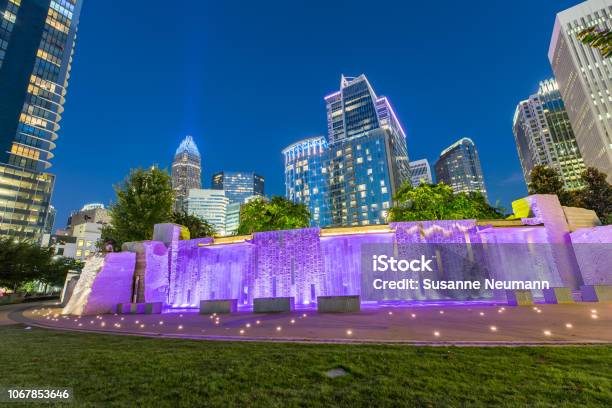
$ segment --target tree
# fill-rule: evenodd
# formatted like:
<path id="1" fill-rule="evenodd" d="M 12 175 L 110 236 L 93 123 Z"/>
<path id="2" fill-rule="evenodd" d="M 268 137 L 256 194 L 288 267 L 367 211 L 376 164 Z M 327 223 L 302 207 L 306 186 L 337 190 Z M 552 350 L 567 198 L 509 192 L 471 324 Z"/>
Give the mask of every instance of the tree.
<path id="1" fill-rule="evenodd" d="M 537 165 L 531 170 L 530 177 L 530 181 L 528 185 L 528 190 L 530 194 L 552 194 L 557 195 L 561 204 L 565 206 L 577 206 L 577 196 L 575 192 L 566 190 L 564 187 L 564 183 L 559 173 L 556 169 L 543 165 Z"/>
<path id="2" fill-rule="evenodd" d="M 606 181 L 606 175 L 595 168 L 589 167 L 583 172 L 581 176 L 585 186 L 579 193 L 578 200 L 581 207 L 593 210 L 604 224 L 608 224 L 612 223 L 612 185 Z"/>
<path id="3" fill-rule="evenodd" d="M 421 184 L 416 188 L 406 182 L 398 191 L 394 198 L 396 205 L 389 210 L 389 220 L 393 222 L 404 221 L 471 219 L 498 219 L 503 217 L 502 211 L 489 205 L 483 195 L 475 192 L 454 194 L 452 188 L 444 183 L 437 184 Z"/>
<path id="4" fill-rule="evenodd" d="M 592 26 L 583 30 L 577 34 L 577 39 L 582 42 L 582 43 L 598 50 L 603 59 L 609 58 L 612 54 L 612 32 L 606 28 L 600 28 L 596 26 Z"/>
<path id="5" fill-rule="evenodd" d="M 188 213 L 184 212 L 174 212 L 172 216 L 172 222 L 184 226 L 188 228 L 192 239 L 194 238 L 213 237 L 216 233 L 215 228 L 207 221 L 197 216 Z"/>
<path id="6" fill-rule="evenodd" d="M 11 237 L 0 237 L 0 286 L 8 287 L 14 290 L 28 282 L 35 281 L 54 286 L 62 284 L 69 270 L 81 270 L 82 264 L 76 260 L 55 255 L 53 247 L 41 247 L 37 244 L 33 242 L 16 240 Z"/>
<path id="7" fill-rule="evenodd" d="M 531 170 L 530 177 L 530 181 L 528 184 L 528 189 L 530 194 L 553 194 L 558 195 L 563 192 L 564 184 L 557 170 L 544 165 L 537 165 Z"/>
<path id="8" fill-rule="evenodd" d="M 257 198 L 241 206 L 240 214 L 240 222 L 238 230 L 238 235 L 249 234 L 255 232 L 304 228 L 308 227 L 310 223 L 310 214 L 305 205 L 295 203 L 282 197 L 273 197 L 269 202 L 262 198 Z"/>
<path id="9" fill-rule="evenodd" d="M 172 221 L 172 209 L 174 201 L 174 192 L 172 188 L 170 176 L 167 171 L 154 167 L 149 169 L 138 169 L 132 170 L 127 178 L 121 184 L 114 186 L 118 201 L 110 206 L 111 224 L 102 229 L 102 242 L 114 240 L 116 249 L 120 249 L 122 243 L 134 241 L 152 240 L 154 225 Z"/>
<path id="10" fill-rule="evenodd" d="M 608 224 L 612 223 L 612 187 L 606 180 L 606 175 L 600 171 L 592 167 L 587 168 L 580 176 L 584 187 L 578 190 L 568 190 L 564 189 L 563 184 L 558 172 L 551 168 L 544 166 L 536 166 L 532 169 L 531 176 L 531 181 L 529 184 L 529 194 L 556 194 L 560 202 L 563 206 L 574 207 L 579 207 L 593 210 L 604 224 Z"/>

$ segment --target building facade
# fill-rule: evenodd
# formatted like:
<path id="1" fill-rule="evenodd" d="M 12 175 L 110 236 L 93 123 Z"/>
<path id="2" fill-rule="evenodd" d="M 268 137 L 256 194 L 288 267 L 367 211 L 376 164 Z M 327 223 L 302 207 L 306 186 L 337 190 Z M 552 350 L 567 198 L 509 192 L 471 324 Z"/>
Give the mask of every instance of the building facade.
<path id="1" fill-rule="evenodd" d="M 231 203 L 227 205 L 226 211 L 225 230 L 225 235 L 235 235 L 238 230 L 240 222 L 240 212 L 242 204 L 240 203 Z"/>
<path id="2" fill-rule="evenodd" d="M 226 195 L 224 190 L 208 189 L 190 189 L 187 201 L 187 212 L 207 221 L 215 228 L 216 234 L 222 236 L 226 235 L 226 222 L 227 208 L 229 204 L 229 200 Z"/>
<path id="3" fill-rule="evenodd" d="M 587 167 L 594 167 L 605 173 L 609 182 L 612 181 L 612 60 L 602 58 L 598 50 L 581 43 L 577 38 L 577 34 L 587 28 L 595 26 L 604 29 L 612 29 L 612 0 L 588 0 L 557 14 L 553 30 L 548 56 L 576 138 L 578 148 Z"/>
<path id="4" fill-rule="evenodd" d="M 529 185 L 531 172 L 534 166 L 542 165 L 554 168 L 558 171 L 567 189 L 582 188 L 581 175 L 585 168 L 564 103 L 555 80 L 549 79 L 540 83 L 538 92 L 518 104 L 514 115 L 513 126 L 513 131 L 525 182 Z"/>
<path id="5" fill-rule="evenodd" d="M 0 187 L 0 235 L 7 235 L 36 240 L 41 240 L 48 214 L 55 177 L 47 172 L 51 165 L 64 106 L 82 0 L 0 0 L 0 96 Z"/>
<path id="6" fill-rule="evenodd" d="M 212 178 L 211 189 L 224 190 L 230 203 L 236 203 L 243 204 L 247 198 L 254 196 L 264 196 L 264 177 L 252 172 L 239 172 L 224 171 L 213 174 Z"/>
<path id="7" fill-rule="evenodd" d="M 50 204 L 45 224 L 44 233 L 48 234 L 52 233 L 56 218 L 57 212 L 54 206 Z"/>
<path id="8" fill-rule="evenodd" d="M 190 189 L 199 189 L 202 187 L 201 182 L 201 156 L 196 144 L 191 136 L 186 136 L 177 149 L 174 158 L 172 165 L 171 176 L 172 186 L 175 192 L 175 211 L 187 211 L 187 200 Z"/>
<path id="9" fill-rule="evenodd" d="M 55 234 L 47 235 L 46 233 L 43 241 L 43 245 L 48 245 L 55 248 L 56 254 L 72 258 L 83 261 L 88 257 L 98 251 L 98 244 L 101 238 L 103 227 L 111 223 L 111 219 L 110 212 L 101 203 L 91 203 L 83 206 L 80 210 L 72 212 L 67 221 L 67 227 L 63 230 L 57 230 Z"/>
<path id="10" fill-rule="evenodd" d="M 293 144 L 284 149 L 286 197 L 295 202 L 305 204 L 310 211 L 312 224 L 316 226 L 337 226 L 381 224 L 386 222 L 393 195 L 402 183 L 411 180 L 405 134 L 387 98 L 377 96 L 366 77 L 361 75 L 357 77 L 341 77 L 340 90 L 325 97 L 327 113 L 328 130 L 327 138 L 322 136 L 306 139 Z"/>
<path id="11" fill-rule="evenodd" d="M 433 184 L 433 179 L 430 165 L 427 159 L 422 159 L 418 160 L 409 162 L 410 169 L 411 175 L 411 184 L 413 187 L 417 187 L 421 184 Z"/>
<path id="12" fill-rule="evenodd" d="M 71 212 L 70 216 L 68 218 L 66 226 L 66 230 L 69 234 L 73 231 L 73 227 L 85 223 L 90 223 L 99 224 L 103 226 L 111 223 L 111 216 L 109 210 L 105 208 L 104 204 L 98 203 L 90 203 L 84 205 L 80 210 Z"/>
<path id="13" fill-rule="evenodd" d="M 326 138 L 322 135 L 297 142 L 287 147 L 282 151 L 285 162 L 285 174 L 286 198 L 292 201 L 306 205 L 310 212 L 312 225 L 323 226 L 331 225 L 331 206 L 329 194 L 329 175 L 328 171 L 329 161 L 329 149 Z"/>
<path id="14" fill-rule="evenodd" d="M 438 183 L 442 182 L 450 186 L 455 193 L 466 192 L 481 192 L 487 199 L 487 193 L 482 170 L 477 150 L 473 141 L 468 138 L 462 138 L 441 152 L 440 156 L 435 165 L 436 178 Z"/>

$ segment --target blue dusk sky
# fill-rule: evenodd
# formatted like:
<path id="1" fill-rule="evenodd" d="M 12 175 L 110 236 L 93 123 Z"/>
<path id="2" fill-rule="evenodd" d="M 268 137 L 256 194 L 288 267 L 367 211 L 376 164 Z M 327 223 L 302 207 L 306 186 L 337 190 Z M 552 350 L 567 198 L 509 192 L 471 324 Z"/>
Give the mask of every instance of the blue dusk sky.
<path id="1" fill-rule="evenodd" d="M 108 203 L 114 199 L 113 184 L 121 181 L 132 168 L 155 164 L 169 169 L 175 149 L 186 134 L 193 135 L 203 158 L 203 187 L 209 187 L 212 173 L 221 170 L 255 171 L 265 177 L 266 195 L 284 195 L 284 173 L 281 149 L 300 139 L 326 133 L 325 95 L 338 89 L 341 75 L 354 76 L 365 73 L 378 95 L 388 96 L 406 132 L 410 160 L 428 158 L 432 166 L 443 149 L 461 137 L 471 137 L 477 145 L 491 201 L 509 208 L 511 201 L 526 194 L 512 131 L 512 119 L 517 102 L 535 92 L 540 81 L 552 75 L 547 55 L 555 14 L 579 2 L 540 0 L 438 2 L 331 0 L 288 1 L 128 0 L 85 0 L 63 119 L 51 171 L 58 176 L 52 202 L 58 210 L 55 228 L 64 227 L 68 213 L 89 202 Z"/>

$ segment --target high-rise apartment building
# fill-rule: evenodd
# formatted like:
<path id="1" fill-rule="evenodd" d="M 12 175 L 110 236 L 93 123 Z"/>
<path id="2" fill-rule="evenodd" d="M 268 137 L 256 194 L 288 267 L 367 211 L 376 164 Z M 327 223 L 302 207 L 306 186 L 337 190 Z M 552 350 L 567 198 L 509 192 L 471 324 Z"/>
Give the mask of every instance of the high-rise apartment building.
<path id="1" fill-rule="evenodd" d="M 207 221 L 215 228 L 216 234 L 222 236 L 226 235 L 226 223 L 227 207 L 229 204 L 229 200 L 226 196 L 225 191 L 213 189 L 190 189 L 188 194 L 187 203 L 187 212 Z"/>
<path id="2" fill-rule="evenodd" d="M 612 181 L 612 59 L 603 59 L 598 50 L 582 43 L 577 38 L 577 34 L 587 28 L 594 26 L 612 30 L 612 0 L 588 0 L 557 14 L 553 30 L 548 56 L 573 129 L 579 150 L 587 167 L 594 167 L 607 174 L 608 182 Z"/>
<path id="3" fill-rule="evenodd" d="M 487 193 L 478 153 L 474 142 L 468 138 L 462 138 L 441 152 L 440 156 L 435 165 L 436 178 L 438 183 L 442 182 L 450 186 L 455 193 L 466 192 L 481 192 L 487 199 Z"/>
<path id="4" fill-rule="evenodd" d="M 567 189 L 574 189 L 582 187 L 580 175 L 585 169 L 584 163 L 578 149 L 573 130 L 557 85 L 555 79 L 549 79 L 541 82 L 537 92 L 518 104 L 514 115 L 513 130 L 520 161 L 526 183 L 530 183 L 530 175 L 534 166 L 543 165 L 557 169 Z"/>
<path id="5" fill-rule="evenodd" d="M 187 211 L 187 200 L 190 189 L 201 189 L 201 156 L 196 144 L 191 136 L 186 136 L 179 146 L 176 151 L 172 165 L 171 176 L 172 186 L 175 192 L 175 211 Z"/>
<path id="6" fill-rule="evenodd" d="M 415 187 L 419 186 L 421 184 L 433 184 L 433 179 L 430 165 L 427 159 L 421 159 L 419 160 L 409 162 L 411 177 L 411 185 Z"/>
<path id="7" fill-rule="evenodd" d="M 252 172 L 243 172 L 223 171 L 217 173 L 212 176 L 212 181 L 211 188 L 225 191 L 230 203 L 237 203 L 242 204 L 249 198 L 253 196 L 264 196 L 264 177 L 261 176 Z"/>
<path id="8" fill-rule="evenodd" d="M 37 240 L 41 239 L 48 213 L 55 177 L 47 172 L 51 165 L 63 111 L 82 0 L 0 0 L 0 235 L 8 235 Z"/>
<path id="9" fill-rule="evenodd" d="M 340 90 L 325 97 L 327 111 L 328 131 L 327 139 L 320 137 L 306 139 L 293 144 L 284 149 L 286 194 L 287 199 L 307 205 L 310 211 L 313 225 L 326 226 L 385 224 L 393 195 L 402 183 L 411 180 L 405 134 L 387 98 L 377 96 L 366 77 L 362 75 L 353 78 L 341 77 Z"/>

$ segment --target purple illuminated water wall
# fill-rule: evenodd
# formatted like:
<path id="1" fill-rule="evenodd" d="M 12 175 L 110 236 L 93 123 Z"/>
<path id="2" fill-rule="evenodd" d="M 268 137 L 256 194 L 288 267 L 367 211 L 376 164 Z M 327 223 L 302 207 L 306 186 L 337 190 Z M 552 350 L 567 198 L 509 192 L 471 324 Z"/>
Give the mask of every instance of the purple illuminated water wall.
<path id="1" fill-rule="evenodd" d="M 392 223 L 392 232 L 385 233 L 321 236 L 318 228 L 257 233 L 248 242 L 220 245 L 205 245 L 210 241 L 202 240 L 179 241 L 176 264 L 170 267 L 169 304 L 175 307 L 196 307 L 202 299 L 238 299 L 240 306 L 251 306 L 254 298 L 265 297 L 294 297 L 296 305 L 307 305 L 316 301 L 317 296 L 342 295 L 361 295 L 363 301 L 490 299 L 495 295 L 489 291 L 439 291 L 435 290 L 374 292 L 370 287 L 364 287 L 363 255 L 368 251 L 392 251 L 397 255 L 406 259 L 417 258 L 422 254 L 437 256 L 438 268 L 421 276 L 435 280 L 458 280 L 494 278 L 543 278 L 558 284 L 558 276 L 546 263 L 546 256 L 532 258 L 508 248 L 509 253 L 491 251 L 503 261 L 501 265 L 492 265 L 481 249 L 486 242 L 525 242 L 525 236 L 533 236 L 534 242 L 542 238 L 541 227 L 527 227 L 520 229 L 495 230 L 478 227 L 475 220 Z M 514 265 L 521 265 L 518 269 L 511 266 L 510 259 Z"/>

